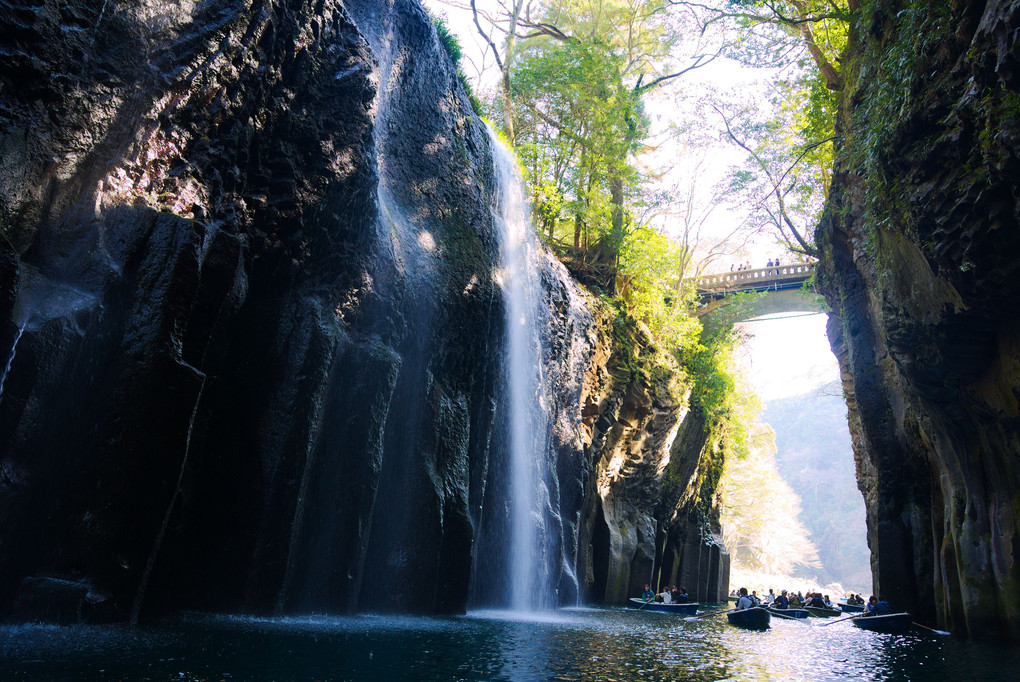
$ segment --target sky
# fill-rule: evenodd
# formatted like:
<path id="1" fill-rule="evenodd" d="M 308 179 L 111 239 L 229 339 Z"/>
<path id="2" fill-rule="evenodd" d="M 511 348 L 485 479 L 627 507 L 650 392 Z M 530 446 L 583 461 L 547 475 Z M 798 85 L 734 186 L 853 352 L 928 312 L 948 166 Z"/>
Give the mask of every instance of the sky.
<path id="1" fill-rule="evenodd" d="M 764 402 L 805 394 L 836 382 L 838 392 L 839 369 L 825 333 L 827 313 L 806 314 L 791 313 L 765 317 L 738 325 L 748 336 L 737 354 L 737 359 L 744 368 L 755 391 Z M 827 391 L 834 390 L 829 385 Z"/>

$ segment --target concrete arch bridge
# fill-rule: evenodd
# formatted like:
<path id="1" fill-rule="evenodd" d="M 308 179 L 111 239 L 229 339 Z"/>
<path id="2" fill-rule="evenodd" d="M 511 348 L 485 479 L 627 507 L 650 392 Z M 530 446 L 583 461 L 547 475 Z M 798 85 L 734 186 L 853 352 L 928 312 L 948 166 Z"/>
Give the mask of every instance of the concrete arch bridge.
<path id="1" fill-rule="evenodd" d="M 700 303 L 695 315 L 702 318 L 717 317 L 712 314 L 725 307 L 728 312 L 728 322 L 750 321 L 767 315 L 798 312 L 827 312 L 827 307 L 823 298 L 810 286 L 804 287 L 816 270 L 816 262 L 809 262 L 706 275 L 696 278 L 696 285 Z M 750 292 L 766 293 L 768 295 L 749 301 L 742 301 L 739 307 L 730 306 L 734 294 Z"/>

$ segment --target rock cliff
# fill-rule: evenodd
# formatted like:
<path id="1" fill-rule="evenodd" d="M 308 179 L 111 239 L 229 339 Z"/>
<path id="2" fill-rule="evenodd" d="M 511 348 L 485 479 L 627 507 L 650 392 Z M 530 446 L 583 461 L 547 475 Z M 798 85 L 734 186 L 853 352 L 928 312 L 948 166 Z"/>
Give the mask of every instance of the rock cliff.
<path id="1" fill-rule="evenodd" d="M 469 499 L 471 477 L 482 477 L 494 423 L 499 335 L 490 331 L 502 308 L 492 275 L 498 254 L 491 228 L 492 179 L 487 135 L 470 108 L 428 17 L 415 2 L 112 3 L 98 2 L 6 4 L 2 9 L 0 200 L 3 241 L 3 347 L 14 355 L 0 400 L 0 547 L 0 606 L 32 616 L 36 593 L 78 595 L 51 578 L 87 586 L 102 618 L 133 619 L 179 607 L 267 612 L 369 608 L 429 612 L 463 611 L 473 537 Z"/>
<path id="2" fill-rule="evenodd" d="M 1020 305 L 1017 252 L 1020 247 L 1020 162 L 1016 143 L 1020 130 L 1020 3 L 999 0 L 941 3 L 880 1 L 861 3 L 860 20 L 852 28 L 841 115 L 836 175 L 817 239 L 823 251 L 820 283 L 834 312 L 828 334 L 840 362 L 848 403 L 860 486 L 865 496 L 876 589 L 897 605 L 955 632 L 1020 638 L 1020 563 L 1017 558 L 1020 516 L 1017 456 L 1020 433 Z"/>
<path id="3" fill-rule="evenodd" d="M 631 320 L 593 299 L 591 306 L 596 312 L 598 336 L 583 395 L 583 444 L 593 465 L 593 480 L 582 509 L 580 545 L 585 552 L 577 558 L 587 600 L 619 604 L 640 593 L 644 584 L 685 586 L 693 600 L 708 602 L 724 601 L 728 591 L 729 559 L 721 540 L 716 491 L 722 461 L 709 442 L 710 429 L 697 403 L 691 401 L 691 380 L 670 356 L 657 349 L 645 331 Z"/>
<path id="4" fill-rule="evenodd" d="M 494 181 L 489 138 L 470 106 L 429 18 L 414 0 L 167 3 L 34 0 L 0 6 L 0 539 L 0 615 L 61 621 L 133 621 L 179 609 L 280 613 L 367 610 L 456 613 L 498 588 L 500 481 L 505 444 L 502 302 L 497 273 L 499 254 L 493 228 Z M 578 288 L 559 264 L 547 258 L 541 272 L 547 307 L 545 372 L 549 380 L 552 549 L 545 563 L 560 602 L 620 599 L 647 579 L 658 533 L 670 535 L 693 567 L 709 522 L 690 525 L 694 498 L 679 491 L 665 504 L 670 520 L 655 529 L 656 489 L 674 467 L 676 480 L 697 480 L 705 437 L 695 421 L 676 439 L 684 404 L 669 377 L 633 360 L 650 346 L 604 330 L 614 318 Z"/>

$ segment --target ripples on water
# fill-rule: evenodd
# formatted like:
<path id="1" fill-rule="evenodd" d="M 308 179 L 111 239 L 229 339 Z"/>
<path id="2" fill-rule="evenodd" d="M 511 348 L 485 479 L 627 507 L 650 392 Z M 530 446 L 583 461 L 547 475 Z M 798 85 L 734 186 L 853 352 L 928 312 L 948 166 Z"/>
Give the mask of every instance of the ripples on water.
<path id="1" fill-rule="evenodd" d="M 853 628 L 849 622 L 823 627 L 813 619 L 807 623 L 774 619 L 771 630 L 751 633 L 728 625 L 724 616 L 687 621 L 676 616 L 621 609 L 567 609 L 545 613 L 477 612 L 458 618 L 420 618 L 381 616 L 280 618 L 276 619 L 192 615 L 160 626 L 137 628 L 109 626 L 5 626 L 0 629 L 0 680 L 271 680 L 283 682 L 313 680 L 569 680 L 696 680 L 1017 680 L 1020 648 L 965 641 L 933 635 L 886 636 Z"/>

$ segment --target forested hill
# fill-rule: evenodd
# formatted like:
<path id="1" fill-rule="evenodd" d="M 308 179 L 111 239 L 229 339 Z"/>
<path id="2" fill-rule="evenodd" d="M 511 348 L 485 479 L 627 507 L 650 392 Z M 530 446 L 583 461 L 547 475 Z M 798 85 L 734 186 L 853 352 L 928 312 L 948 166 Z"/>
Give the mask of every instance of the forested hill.
<path id="1" fill-rule="evenodd" d="M 847 408 L 841 396 L 813 392 L 802 395 L 768 401 L 761 418 L 775 430 L 777 450 L 776 461 L 780 474 L 801 497 L 801 519 L 818 550 L 822 569 L 799 569 L 808 577 L 816 576 L 821 583 L 836 581 L 848 589 L 863 591 L 871 589 L 864 502 L 856 482 L 853 456 L 847 422 Z"/>

